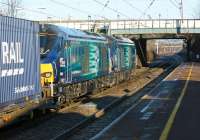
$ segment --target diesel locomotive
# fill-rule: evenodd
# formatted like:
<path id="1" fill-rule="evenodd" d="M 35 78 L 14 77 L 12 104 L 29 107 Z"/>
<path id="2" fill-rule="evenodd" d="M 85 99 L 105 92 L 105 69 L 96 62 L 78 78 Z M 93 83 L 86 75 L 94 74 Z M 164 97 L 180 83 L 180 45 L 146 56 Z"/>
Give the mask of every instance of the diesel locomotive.
<path id="1" fill-rule="evenodd" d="M 40 31 L 41 69 L 41 84 L 44 85 L 43 92 L 42 91 L 43 96 L 49 98 L 53 97 L 54 103 L 59 104 L 67 103 L 69 101 L 73 99 L 94 91 L 99 90 L 106 87 L 110 87 L 129 78 L 135 66 L 136 53 L 136 49 L 134 43 L 130 40 L 126 38 L 106 36 L 93 33 L 76 30 L 53 25 L 40 25 Z M 51 89 L 53 86 L 53 90 Z"/>

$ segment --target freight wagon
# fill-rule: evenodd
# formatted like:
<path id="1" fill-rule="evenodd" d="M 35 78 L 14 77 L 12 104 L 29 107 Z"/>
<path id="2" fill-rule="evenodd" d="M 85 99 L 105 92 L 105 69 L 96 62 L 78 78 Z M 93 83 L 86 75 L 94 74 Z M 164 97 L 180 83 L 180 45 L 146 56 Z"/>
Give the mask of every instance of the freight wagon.
<path id="1" fill-rule="evenodd" d="M 39 104 L 41 94 L 40 85 L 40 72 L 39 68 L 40 64 L 39 43 L 39 24 L 36 22 L 8 17 L 0 16 L 0 128 L 17 117 L 28 112 L 31 109 L 36 108 Z"/>

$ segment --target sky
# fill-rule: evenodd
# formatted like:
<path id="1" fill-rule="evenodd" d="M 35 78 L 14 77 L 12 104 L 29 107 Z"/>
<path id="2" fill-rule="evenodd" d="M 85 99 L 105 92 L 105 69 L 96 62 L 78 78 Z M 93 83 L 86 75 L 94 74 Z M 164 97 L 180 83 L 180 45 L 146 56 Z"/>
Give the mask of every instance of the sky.
<path id="1" fill-rule="evenodd" d="M 142 19 L 146 18 L 158 19 L 159 17 L 163 19 L 180 18 L 180 12 L 178 8 L 179 7 L 178 3 L 181 0 L 22 0 L 21 6 L 19 6 L 23 8 L 19 8 L 20 16 L 26 19 L 36 20 L 57 19 L 101 19 L 105 18 L 110 19 Z M 183 14 L 184 18 L 197 18 L 197 11 L 200 11 L 200 0 L 183 0 Z M 6 5 L 1 5 L 2 9 Z M 108 5 L 106 7 L 102 6 L 106 4 Z M 6 0 L 0 0 L 1 2 Z M 154 1 L 153 3 L 152 5 L 152 1 Z"/>

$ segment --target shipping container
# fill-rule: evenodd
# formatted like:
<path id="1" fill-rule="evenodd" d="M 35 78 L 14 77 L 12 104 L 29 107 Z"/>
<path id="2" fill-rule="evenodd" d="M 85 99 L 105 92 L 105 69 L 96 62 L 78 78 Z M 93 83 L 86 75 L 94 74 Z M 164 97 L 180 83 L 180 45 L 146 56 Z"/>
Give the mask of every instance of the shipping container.
<path id="1" fill-rule="evenodd" d="M 12 108 L 9 106 L 13 106 L 24 107 L 27 102 L 40 98 L 40 70 L 39 66 L 40 62 L 39 31 L 39 23 L 31 21 L 2 16 L 0 16 L 0 75 L 0 118 L 2 115 L 2 111 L 7 110 L 4 108 Z"/>

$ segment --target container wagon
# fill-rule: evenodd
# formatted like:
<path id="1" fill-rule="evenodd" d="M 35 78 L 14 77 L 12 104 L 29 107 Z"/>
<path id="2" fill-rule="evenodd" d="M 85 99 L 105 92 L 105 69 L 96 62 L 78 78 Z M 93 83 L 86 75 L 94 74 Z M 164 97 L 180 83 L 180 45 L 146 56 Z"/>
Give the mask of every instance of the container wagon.
<path id="1" fill-rule="evenodd" d="M 16 118 L 26 113 L 32 109 L 38 107 L 41 95 L 40 82 L 40 64 L 39 41 L 39 23 L 31 21 L 2 16 L 0 16 L 0 127 L 11 122 Z"/>

